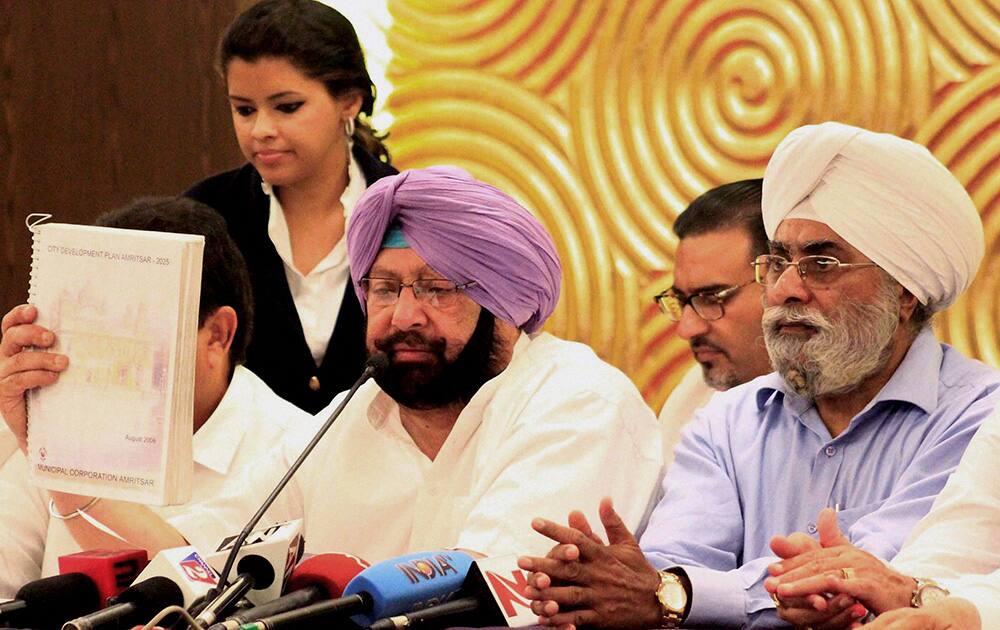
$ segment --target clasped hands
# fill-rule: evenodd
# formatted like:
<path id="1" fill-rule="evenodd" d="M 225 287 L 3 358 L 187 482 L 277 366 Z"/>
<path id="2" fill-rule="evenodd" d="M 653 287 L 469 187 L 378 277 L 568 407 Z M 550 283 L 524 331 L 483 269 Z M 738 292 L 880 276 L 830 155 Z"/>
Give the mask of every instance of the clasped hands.
<path id="1" fill-rule="evenodd" d="M 916 585 L 915 580 L 898 572 L 876 557 L 855 547 L 839 528 L 834 510 L 827 508 L 820 512 L 817 522 L 819 542 L 801 533 L 773 537 L 770 547 L 782 560 L 769 566 L 770 577 L 765 582 L 765 587 L 779 604 L 778 613 L 781 618 L 797 627 L 824 630 L 839 628 L 858 628 L 869 610 L 876 615 L 896 611 L 879 617 L 865 628 L 889 630 L 955 628 L 941 617 L 942 610 L 918 610 L 910 608 L 910 599 Z"/>
<path id="2" fill-rule="evenodd" d="M 535 519 L 532 523 L 533 529 L 559 543 L 543 558 L 526 556 L 518 559 L 520 569 L 530 572 L 526 594 L 532 600 L 531 607 L 542 625 L 555 627 L 561 630 L 573 630 L 584 625 L 612 628 L 651 628 L 659 626 L 661 619 L 660 606 L 654 594 L 660 582 L 658 573 L 646 560 L 635 538 L 615 511 L 610 499 L 604 498 L 599 507 L 600 518 L 609 542 L 605 544 L 593 531 L 585 516 L 579 512 L 571 512 L 566 527 L 545 519 Z"/>
<path id="3" fill-rule="evenodd" d="M 581 512 L 571 512 L 567 527 L 545 519 L 535 519 L 531 527 L 557 543 L 545 557 L 521 557 L 517 564 L 530 573 L 526 593 L 540 624 L 564 630 L 574 630 L 582 625 L 610 628 L 653 628 L 661 623 L 661 608 L 654 595 L 660 581 L 657 572 L 646 560 L 635 539 L 614 510 L 609 498 L 602 500 L 599 514 L 609 542 L 605 544 L 594 532 Z M 887 630 L 961 627 L 938 623 L 939 613 L 909 609 L 909 600 L 916 582 L 890 568 L 886 563 L 854 546 L 838 527 L 835 511 L 826 508 L 818 517 L 819 541 L 801 532 L 773 538 L 770 547 L 782 560 L 771 565 L 765 586 L 779 604 L 777 613 L 784 620 L 800 628 L 827 630 L 858 627 L 869 612 L 895 611 L 878 619 L 868 628 Z M 934 616 L 934 626 L 927 620 Z"/>

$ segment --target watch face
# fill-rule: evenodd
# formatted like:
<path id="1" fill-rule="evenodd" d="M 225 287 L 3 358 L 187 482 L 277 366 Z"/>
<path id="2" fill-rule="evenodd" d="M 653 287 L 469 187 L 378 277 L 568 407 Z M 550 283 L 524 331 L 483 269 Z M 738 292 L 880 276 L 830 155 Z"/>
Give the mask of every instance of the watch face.
<path id="1" fill-rule="evenodd" d="M 672 610 L 684 610 L 685 598 L 684 587 L 674 581 L 663 585 L 660 591 L 660 603 Z"/>
<path id="2" fill-rule="evenodd" d="M 949 593 L 947 590 L 935 585 L 927 585 L 920 589 L 918 596 L 919 603 L 919 607 L 923 607 L 934 602 L 948 597 Z"/>
<path id="3" fill-rule="evenodd" d="M 683 587 L 679 582 L 673 581 L 664 581 L 661 586 L 657 594 L 658 598 L 662 605 L 670 610 L 679 612 L 683 611 L 686 605 L 686 594 Z"/>

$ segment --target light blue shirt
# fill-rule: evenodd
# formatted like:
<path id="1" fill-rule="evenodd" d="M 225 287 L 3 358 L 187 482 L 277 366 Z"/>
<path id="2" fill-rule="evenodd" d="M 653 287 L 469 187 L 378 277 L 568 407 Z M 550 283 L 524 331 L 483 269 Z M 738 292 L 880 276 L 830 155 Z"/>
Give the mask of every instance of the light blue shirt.
<path id="1" fill-rule="evenodd" d="M 692 582 L 691 610 L 685 625 L 760 628 L 788 627 L 776 615 L 771 599 L 763 587 L 768 565 L 776 560 L 767 544 L 774 535 L 801 531 L 815 533 L 815 518 L 823 507 L 838 507 L 840 527 L 855 545 L 885 560 L 894 557 L 917 521 L 928 512 L 979 425 L 1000 401 L 1000 372 L 937 342 L 929 329 L 920 333 L 888 383 L 837 438 L 832 438 L 811 401 L 790 391 L 778 374 L 770 374 L 714 396 L 685 430 L 674 462 L 663 482 L 663 494 L 639 543 L 654 568 L 683 567 Z"/>

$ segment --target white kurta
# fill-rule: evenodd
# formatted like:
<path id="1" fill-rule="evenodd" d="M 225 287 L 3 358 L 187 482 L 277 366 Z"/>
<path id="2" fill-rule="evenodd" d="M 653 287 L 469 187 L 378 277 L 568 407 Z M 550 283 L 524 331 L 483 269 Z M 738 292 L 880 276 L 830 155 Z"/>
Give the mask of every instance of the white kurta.
<path id="1" fill-rule="evenodd" d="M 13 434 L 5 424 L 0 424 L 0 467 L 18 450 L 16 439 Z"/>
<path id="2" fill-rule="evenodd" d="M 521 335 L 508 368 L 481 387 L 463 411 L 433 462 L 420 451 L 401 424 L 397 405 L 372 381 L 362 387 L 268 514 L 274 520 L 304 517 L 307 552 L 345 551 L 374 562 L 412 551 L 459 546 L 489 555 L 512 553 L 545 554 L 553 543 L 530 529 L 531 518 L 541 516 L 563 522 L 571 509 L 583 509 L 600 532 L 597 509 L 600 498 L 609 495 L 631 529 L 643 522 L 661 472 L 661 437 L 655 417 L 627 376 L 601 360 L 585 345 L 564 341 L 544 333 L 531 338 Z M 293 432 L 271 461 L 258 466 L 249 493 L 228 496 L 170 520 L 192 544 L 204 548 L 225 534 L 237 533 L 344 394 L 316 417 L 313 429 Z"/>
<path id="3" fill-rule="evenodd" d="M 153 507 L 159 514 L 167 518 L 183 513 L 197 504 L 219 495 L 244 478 L 244 472 L 252 467 L 280 442 L 288 427 L 309 422 L 308 414 L 274 394 L 267 385 L 249 370 L 238 365 L 226 393 L 215 411 L 195 435 L 193 441 L 194 476 L 191 503 L 179 506 Z M 0 598 L 11 597 L 25 582 L 58 573 L 58 557 L 81 550 L 64 524 L 48 516 L 48 496 L 46 492 L 29 484 L 27 462 L 22 453 L 16 453 L 0 472 Z"/>
<path id="4" fill-rule="evenodd" d="M 934 502 L 931 512 L 917 524 L 906 543 L 892 563 L 895 568 L 907 575 L 925 578 L 934 578 L 956 595 L 971 600 L 979 610 L 983 630 L 1000 629 L 1000 409 L 983 423 L 964 454 L 960 464 Z"/>

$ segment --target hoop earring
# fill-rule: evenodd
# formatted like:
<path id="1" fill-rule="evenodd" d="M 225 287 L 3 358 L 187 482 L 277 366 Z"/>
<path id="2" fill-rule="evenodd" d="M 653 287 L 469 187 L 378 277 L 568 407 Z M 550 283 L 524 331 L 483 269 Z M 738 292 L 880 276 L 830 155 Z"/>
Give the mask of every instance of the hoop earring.
<path id="1" fill-rule="evenodd" d="M 355 121 L 352 117 L 345 120 L 344 130 L 345 128 L 345 134 L 348 138 L 352 138 L 354 134 L 355 128 Z"/>

